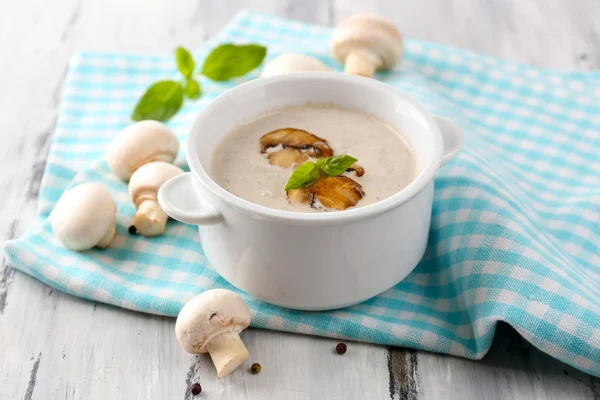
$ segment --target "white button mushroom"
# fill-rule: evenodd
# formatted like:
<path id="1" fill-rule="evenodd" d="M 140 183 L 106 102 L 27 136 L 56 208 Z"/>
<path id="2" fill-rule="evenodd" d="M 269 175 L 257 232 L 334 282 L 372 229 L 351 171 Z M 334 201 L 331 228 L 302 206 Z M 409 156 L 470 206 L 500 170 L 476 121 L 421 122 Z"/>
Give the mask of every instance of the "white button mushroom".
<path id="1" fill-rule="evenodd" d="M 327 71 L 330 69 L 320 61 L 314 58 L 305 55 L 294 53 L 286 53 L 270 61 L 264 68 L 261 74 L 261 77 L 267 77 L 280 75 L 297 72 L 316 71 Z"/>
<path id="2" fill-rule="evenodd" d="M 239 333 L 249 326 L 251 318 L 249 310 L 242 298 L 236 293 L 223 289 L 214 289 L 203 292 L 184 305 L 178 316 L 176 323 L 176 336 L 183 349 L 192 354 L 209 353 L 216 368 L 218 377 L 224 377 L 232 372 L 248 358 L 248 352 L 240 338 Z"/>
<path id="3" fill-rule="evenodd" d="M 170 163 L 174 161 L 179 150 L 179 143 L 176 136 L 167 126 L 160 122 L 151 120 L 147 120 L 138 122 L 129 126 L 120 132 L 112 142 L 107 155 L 107 161 L 110 168 L 119 178 L 125 181 L 129 180 L 134 171 L 143 165 L 155 161 L 164 161 Z"/>
<path id="4" fill-rule="evenodd" d="M 115 237 L 115 219 L 117 208 L 115 202 L 105 187 L 98 183 L 86 183 L 69 190 L 63 194 L 57 203 L 50 217 L 51 225 L 55 235 L 67 248 L 78 251 L 88 250 L 94 247 L 107 248 Z"/>
<path id="5" fill-rule="evenodd" d="M 376 70 L 384 70 L 390 68 L 400 60 L 403 50 L 402 35 L 391 21 L 379 16 L 370 14 L 359 14 L 345 20 L 334 29 L 331 45 L 332 51 L 335 58 L 345 65 L 345 73 L 372 77 Z"/>
<path id="6" fill-rule="evenodd" d="M 157 200 L 157 193 L 161 186 L 169 179 L 184 172 L 180 168 L 171 164 L 164 162 L 153 162 L 144 165 L 135 171 L 131 177 L 128 188 L 130 197 L 137 209 L 134 219 L 134 225 L 139 233 L 145 236 L 157 236 L 163 233 L 168 216 L 160 207 Z"/>

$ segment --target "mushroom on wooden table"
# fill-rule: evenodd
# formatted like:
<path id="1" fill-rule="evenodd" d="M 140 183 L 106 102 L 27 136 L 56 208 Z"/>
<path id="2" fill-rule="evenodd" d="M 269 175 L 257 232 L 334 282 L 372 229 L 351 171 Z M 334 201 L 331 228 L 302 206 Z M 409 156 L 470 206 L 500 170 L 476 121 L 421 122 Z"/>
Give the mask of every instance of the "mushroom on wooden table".
<path id="1" fill-rule="evenodd" d="M 270 61 L 264 68 L 261 74 L 261 77 L 268 77 L 298 72 L 321 71 L 327 71 L 330 69 L 317 59 L 302 54 L 294 53 L 286 53 L 279 56 Z"/>
<path id="2" fill-rule="evenodd" d="M 371 14 L 359 14 L 342 21 L 334 30 L 331 43 L 331 49 L 335 58 L 345 65 L 345 72 L 349 74 L 372 77 L 376 70 L 386 70 L 398 63 L 402 56 L 403 50 L 403 40 L 401 34 L 393 23 L 385 18 Z"/>
<path id="3" fill-rule="evenodd" d="M 116 234 L 115 220 L 117 209 L 115 202 L 106 188 L 98 183 L 85 183 L 66 191 L 60 198 L 50 216 L 51 225 L 55 235 L 67 248 L 77 251 L 84 251 L 94 247 L 105 248 L 111 244 Z"/>
<path id="4" fill-rule="evenodd" d="M 251 319 L 250 312 L 246 304 L 239 295 L 231 291 L 223 289 L 214 289 L 203 292 L 184 305 L 176 320 L 176 338 L 184 350 L 192 354 L 209 353 L 217 371 L 217 377 L 223 377 L 229 375 L 248 358 L 248 352 L 241 339 L 239 333 L 249 326 Z"/>
<path id="5" fill-rule="evenodd" d="M 135 123 L 122 130 L 115 138 L 110 146 L 107 157 L 107 161 L 110 168 L 121 180 L 128 181 L 136 170 L 145 164 L 156 161 L 161 161 L 172 163 L 175 159 L 179 150 L 179 143 L 176 136 L 167 126 L 160 122 L 151 120 L 146 120 Z"/>
<path id="6" fill-rule="evenodd" d="M 128 188 L 130 197 L 137 209 L 134 219 L 134 225 L 138 232 L 144 236 L 148 237 L 161 235 L 164 231 L 166 222 L 168 218 L 167 214 L 162 210 L 158 202 L 157 197 L 158 190 L 166 181 L 184 172 L 179 167 L 165 162 L 152 162 L 142 166 L 134 172 L 130 179 Z"/>

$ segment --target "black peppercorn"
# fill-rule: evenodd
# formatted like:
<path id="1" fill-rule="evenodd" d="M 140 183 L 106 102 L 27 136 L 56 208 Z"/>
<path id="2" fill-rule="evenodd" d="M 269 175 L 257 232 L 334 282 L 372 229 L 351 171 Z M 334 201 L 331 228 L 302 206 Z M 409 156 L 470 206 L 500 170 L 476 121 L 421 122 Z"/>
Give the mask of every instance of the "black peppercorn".
<path id="1" fill-rule="evenodd" d="M 201 386 L 199 383 L 195 383 L 191 385 L 191 391 L 192 395 L 196 396 L 200 394 L 202 390 Z"/>
<path id="2" fill-rule="evenodd" d="M 131 225 L 128 229 L 129 234 L 134 235 L 137 233 L 137 227 L 136 229 L 135 225 Z"/>
<path id="3" fill-rule="evenodd" d="M 341 355 L 346 353 L 347 349 L 347 345 L 344 343 L 338 343 L 336 347 L 336 352 Z"/>
<path id="4" fill-rule="evenodd" d="M 256 374 L 260 373 L 261 369 L 261 365 L 257 363 L 253 363 L 251 366 L 251 372 L 252 374 Z"/>

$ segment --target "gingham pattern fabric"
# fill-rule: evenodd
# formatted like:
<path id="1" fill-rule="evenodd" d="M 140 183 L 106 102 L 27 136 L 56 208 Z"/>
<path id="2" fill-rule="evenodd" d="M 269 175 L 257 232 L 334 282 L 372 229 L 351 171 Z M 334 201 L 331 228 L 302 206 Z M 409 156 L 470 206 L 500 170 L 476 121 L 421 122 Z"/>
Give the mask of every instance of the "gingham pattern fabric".
<path id="1" fill-rule="evenodd" d="M 600 374 L 600 74 L 555 72 L 500 60 L 449 47 L 407 39 L 404 61 L 392 71 L 377 77 L 416 98 L 436 114 L 453 118 L 464 131 L 466 141 L 461 155 L 438 173 L 429 245 L 425 257 L 413 273 L 394 288 L 362 304 L 332 312 L 297 312 L 269 305 L 242 293 L 252 310 L 254 327 L 403 346 L 480 359 L 490 346 L 497 321 L 506 321 L 539 349 L 590 374 Z M 208 267 L 194 227 L 170 221 L 165 236 L 149 239 L 127 234 L 135 209 L 128 199 L 126 185 L 113 176 L 102 159 L 113 136 L 130 123 L 129 114 L 146 87 L 158 79 L 177 76 L 172 55 L 161 57 L 90 53 L 77 53 L 72 59 L 63 92 L 63 100 L 40 192 L 39 223 L 22 238 L 5 245 L 8 264 L 70 294 L 138 311 L 175 316 L 186 300 L 207 288 L 232 287 Z M 103 182 L 118 202 L 117 236 L 110 249 L 76 253 L 64 249 L 53 236 L 46 218 L 65 188 L 87 181 Z M 329 27 L 312 26 L 251 12 L 242 12 L 195 56 L 200 63 L 212 47 L 223 42 L 257 42 L 269 46 L 268 59 L 291 50 L 315 56 L 333 68 L 341 69 L 328 54 Z M 221 84 L 201 78 L 203 96 L 198 102 L 187 101 L 183 109 L 169 124 L 183 142 L 197 111 L 223 91 L 260 73 L 255 71 L 242 79 Z"/>

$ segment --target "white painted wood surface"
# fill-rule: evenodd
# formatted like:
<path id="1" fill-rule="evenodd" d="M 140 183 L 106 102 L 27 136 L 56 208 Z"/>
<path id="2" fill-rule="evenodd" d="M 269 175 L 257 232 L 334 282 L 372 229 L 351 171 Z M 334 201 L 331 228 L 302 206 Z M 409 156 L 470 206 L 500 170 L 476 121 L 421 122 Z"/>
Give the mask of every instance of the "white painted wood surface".
<path id="1" fill-rule="evenodd" d="M 226 399 L 507 399 L 600 399 L 600 381 L 566 366 L 532 348 L 507 327 L 500 328 L 490 354 L 478 362 L 421 352 L 351 342 L 346 356 L 334 355 L 335 340 L 249 329 L 243 336 L 251 355 L 250 362 L 260 362 L 264 368 L 256 377 L 243 370 L 218 381 L 207 357 L 190 357 L 180 350 L 173 334 L 174 320 L 135 313 L 78 299 L 58 292 L 1 263 L 0 270 L 0 399 L 190 399 L 189 384 L 200 381 L 204 391 L 199 398 Z M 596 0 L 518 0 L 506 1 L 448 0 L 399 1 L 367 0 L 241 1 L 95 0 L 85 1 L 7 0 L 0 3 L 0 194 L 0 241 L 21 235 L 34 221 L 37 194 L 59 104 L 61 87 L 69 55 L 76 50 L 169 54 L 177 44 L 194 49 L 224 25 L 242 6 L 308 22 L 333 25 L 353 13 L 364 11 L 380 12 L 395 21 L 407 36 L 437 41 L 539 66 L 585 70 L 600 69 L 600 3 Z"/>

